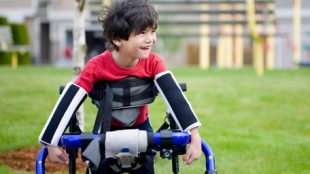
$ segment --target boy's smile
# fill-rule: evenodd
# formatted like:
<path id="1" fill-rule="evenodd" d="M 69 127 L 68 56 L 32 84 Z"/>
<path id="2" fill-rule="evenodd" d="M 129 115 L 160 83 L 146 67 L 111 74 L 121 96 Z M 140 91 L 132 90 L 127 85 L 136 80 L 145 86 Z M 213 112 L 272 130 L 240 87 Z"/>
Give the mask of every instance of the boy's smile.
<path id="1" fill-rule="evenodd" d="M 152 46 L 148 46 L 144 47 L 140 47 L 140 50 L 142 50 L 142 54 L 140 58 L 147 58 L 149 55 L 151 51 Z"/>
<path id="2" fill-rule="evenodd" d="M 143 59 L 148 58 L 151 52 L 151 50 L 154 45 L 156 41 L 156 32 L 155 34 L 156 29 L 152 28 L 147 28 L 147 29 L 141 32 L 136 34 L 131 34 L 128 39 L 129 40 L 114 40 L 114 44 L 118 46 L 118 51 L 113 49 L 112 54 L 113 58 L 116 63 L 120 66 L 125 67 L 132 67 L 136 65 L 139 61 L 139 59 Z"/>

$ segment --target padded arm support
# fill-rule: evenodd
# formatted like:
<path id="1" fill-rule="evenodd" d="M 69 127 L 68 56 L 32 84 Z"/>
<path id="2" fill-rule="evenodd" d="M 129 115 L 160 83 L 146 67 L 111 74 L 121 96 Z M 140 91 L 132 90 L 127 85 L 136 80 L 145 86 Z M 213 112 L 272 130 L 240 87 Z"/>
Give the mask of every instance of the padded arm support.
<path id="1" fill-rule="evenodd" d="M 42 131 L 39 137 L 39 142 L 43 144 L 46 144 L 54 146 L 58 146 L 58 145 L 60 138 L 66 129 L 71 118 L 76 111 L 85 99 L 87 96 L 87 92 L 82 88 L 75 84 L 71 82 L 69 82 L 65 87 L 57 102 Z"/>
<path id="2" fill-rule="evenodd" d="M 190 104 L 180 88 L 172 73 L 170 71 L 166 71 L 156 75 L 155 80 L 155 84 L 157 89 L 164 100 L 171 114 L 177 125 L 180 129 L 184 131 L 188 131 L 195 127 L 197 127 L 201 125 L 194 112 Z"/>

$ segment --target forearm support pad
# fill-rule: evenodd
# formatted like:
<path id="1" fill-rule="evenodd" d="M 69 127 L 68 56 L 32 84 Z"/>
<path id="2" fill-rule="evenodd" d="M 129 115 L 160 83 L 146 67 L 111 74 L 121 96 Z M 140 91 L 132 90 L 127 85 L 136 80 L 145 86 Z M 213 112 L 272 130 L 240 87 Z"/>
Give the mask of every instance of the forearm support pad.
<path id="1" fill-rule="evenodd" d="M 82 88 L 75 84 L 71 82 L 65 86 L 65 87 L 57 102 L 44 127 L 39 137 L 39 142 L 43 144 L 55 146 L 58 146 L 59 141 L 61 136 L 62 136 L 66 129 L 70 120 L 76 111 L 85 99 L 87 96 L 87 92 Z"/>
<path id="2" fill-rule="evenodd" d="M 197 127 L 201 125 L 196 116 L 191 106 L 178 84 L 173 75 L 170 71 L 164 71 L 166 72 L 159 73 L 155 78 L 155 84 L 157 89 L 162 97 L 168 108 L 168 109 L 176 123 L 179 128 L 183 131 L 188 131 L 195 127 Z"/>

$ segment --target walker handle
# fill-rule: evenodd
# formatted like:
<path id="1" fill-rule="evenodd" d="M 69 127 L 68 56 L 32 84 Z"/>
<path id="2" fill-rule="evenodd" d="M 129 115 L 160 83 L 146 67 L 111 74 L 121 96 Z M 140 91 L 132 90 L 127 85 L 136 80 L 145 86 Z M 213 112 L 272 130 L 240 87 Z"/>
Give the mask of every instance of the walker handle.
<path id="1" fill-rule="evenodd" d="M 78 148 L 82 147 L 84 143 L 88 144 L 90 141 L 96 138 L 100 138 L 100 135 L 96 134 L 88 133 L 84 133 L 76 135 L 68 134 L 63 135 L 60 140 L 60 146 L 61 146 L 67 149 L 72 148 Z M 172 132 L 172 137 L 171 135 L 172 144 L 170 145 L 185 145 L 189 143 L 190 141 L 190 136 L 188 133 L 184 132 Z M 148 144 L 149 146 L 156 145 L 162 145 L 164 142 L 160 132 L 155 132 L 157 133 L 148 133 L 148 137 L 153 137 L 152 141 L 148 141 L 151 142 L 152 142 L 152 144 Z"/>
<path id="2" fill-rule="evenodd" d="M 79 148 L 81 147 L 83 143 L 88 142 L 88 143 L 95 138 L 100 138 L 100 135 L 96 135 L 91 133 L 81 133 L 83 134 L 75 135 L 63 135 L 60 142 L 61 146 L 67 148 Z M 206 169 L 205 174 L 216 174 L 215 162 L 214 155 L 211 148 L 206 142 L 202 140 L 202 150 L 206 159 Z M 48 154 L 48 150 L 47 150 L 46 146 L 44 146 L 39 153 L 36 160 L 36 174 L 45 174 L 45 160 Z M 172 145 L 185 145 L 189 143 L 190 141 L 190 136 L 188 133 L 184 132 L 172 132 L 171 136 L 172 140 Z M 162 145 L 162 138 L 160 133 L 153 133 L 153 145 L 158 145 L 158 146 Z"/>

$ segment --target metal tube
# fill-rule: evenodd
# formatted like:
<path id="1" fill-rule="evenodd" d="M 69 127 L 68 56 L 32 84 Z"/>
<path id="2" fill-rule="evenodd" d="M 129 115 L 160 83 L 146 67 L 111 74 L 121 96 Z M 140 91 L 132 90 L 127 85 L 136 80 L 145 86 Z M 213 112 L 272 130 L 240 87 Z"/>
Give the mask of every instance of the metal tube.
<path id="1" fill-rule="evenodd" d="M 203 140 L 202 141 L 202 150 L 205 156 L 206 160 L 206 173 L 214 174 L 216 173 L 216 169 L 214 155 L 212 150 L 210 146 Z"/>
<path id="2" fill-rule="evenodd" d="M 45 174 L 45 160 L 48 154 L 48 152 L 47 147 L 44 146 L 40 151 L 36 159 L 36 174 Z"/>
<path id="3" fill-rule="evenodd" d="M 205 156 L 206 160 L 206 172 L 210 173 L 211 174 L 215 174 L 216 172 L 215 162 L 214 155 L 211 148 L 206 142 L 202 140 L 202 150 Z M 61 146 L 62 146 L 66 148 L 77 148 L 81 146 L 81 135 L 63 135 L 61 138 Z M 43 147 L 39 153 L 36 160 L 36 174 L 45 174 L 45 160 L 48 154 L 47 148 Z M 173 132 L 172 135 L 172 139 L 173 145 L 181 145 L 188 144 L 190 141 L 190 136 L 188 133 L 184 132 Z M 160 145 L 160 133 L 154 133 L 154 144 L 156 145 Z M 100 136 L 98 135 L 93 134 L 93 138 L 100 138 Z"/>
<path id="4" fill-rule="evenodd" d="M 81 141 L 83 141 L 81 137 L 81 135 L 63 135 L 61 138 L 60 143 L 62 147 L 67 148 L 77 148 L 81 147 Z M 173 145 L 184 145 L 189 143 L 190 141 L 190 137 L 188 133 L 184 132 L 173 132 L 172 135 L 172 141 Z M 160 145 L 160 133 L 154 133 L 154 145 Z M 93 138 L 98 138 L 101 136 L 94 134 L 93 133 Z"/>

